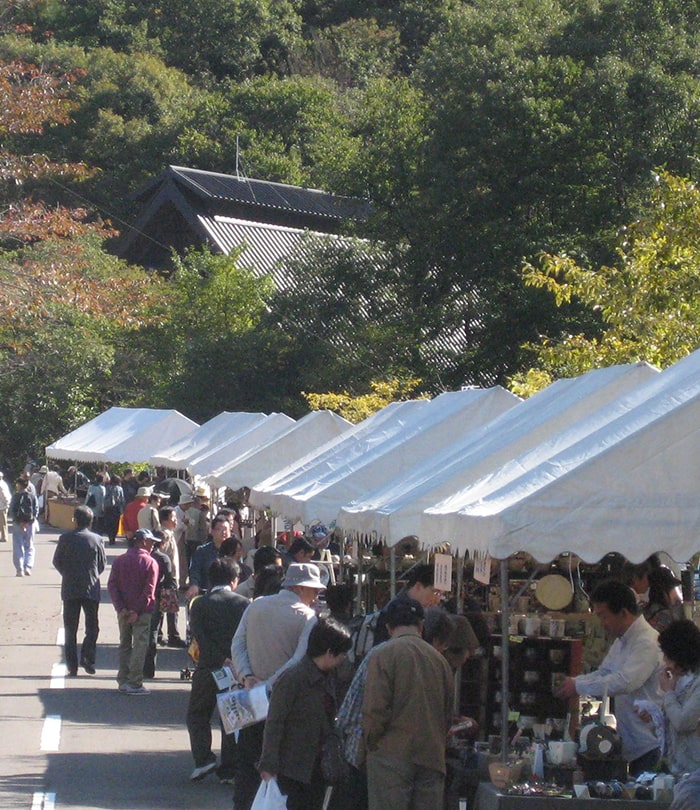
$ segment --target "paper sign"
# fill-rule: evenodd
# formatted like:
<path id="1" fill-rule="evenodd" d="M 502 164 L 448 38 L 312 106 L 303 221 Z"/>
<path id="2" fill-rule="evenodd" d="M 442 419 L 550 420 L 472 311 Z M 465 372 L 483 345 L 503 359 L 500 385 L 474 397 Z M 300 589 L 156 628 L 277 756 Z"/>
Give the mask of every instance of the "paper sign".
<path id="1" fill-rule="evenodd" d="M 486 585 L 490 584 L 491 572 L 491 559 L 489 554 L 476 554 L 474 561 L 474 579 L 479 582 Z"/>
<path id="2" fill-rule="evenodd" d="M 434 557 L 434 585 L 435 589 L 446 592 L 452 591 L 452 556 L 445 554 L 436 554 Z"/>

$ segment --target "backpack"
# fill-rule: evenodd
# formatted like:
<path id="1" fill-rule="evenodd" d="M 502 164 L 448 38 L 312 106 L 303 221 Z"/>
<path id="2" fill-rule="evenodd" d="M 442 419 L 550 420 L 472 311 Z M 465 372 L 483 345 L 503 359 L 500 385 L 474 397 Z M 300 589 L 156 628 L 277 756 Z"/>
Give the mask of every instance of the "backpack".
<path id="1" fill-rule="evenodd" d="M 20 496 L 15 511 L 15 517 L 18 523 L 31 523 L 34 519 L 31 497 L 28 493 L 24 492 L 20 494 Z"/>
<path id="2" fill-rule="evenodd" d="M 374 646 L 374 636 L 380 612 L 381 611 L 375 611 L 365 615 L 359 615 L 352 618 L 348 624 L 351 634 L 352 646 L 347 656 L 348 660 L 357 668 L 362 660 Z"/>
<path id="3" fill-rule="evenodd" d="M 116 508 L 118 505 L 118 501 L 116 489 L 116 485 L 109 485 L 107 489 L 103 504 L 105 508 Z"/>
<path id="4" fill-rule="evenodd" d="M 95 496 L 94 491 L 91 490 L 89 493 L 85 503 L 85 505 L 89 507 L 90 508 L 94 508 L 96 505 L 96 500 Z"/>

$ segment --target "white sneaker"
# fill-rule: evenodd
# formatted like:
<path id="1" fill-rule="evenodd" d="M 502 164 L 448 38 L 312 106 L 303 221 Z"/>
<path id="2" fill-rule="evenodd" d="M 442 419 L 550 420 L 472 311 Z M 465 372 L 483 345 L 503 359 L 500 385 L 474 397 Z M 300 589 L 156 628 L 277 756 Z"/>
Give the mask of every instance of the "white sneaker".
<path id="1" fill-rule="evenodd" d="M 129 695 L 146 695 L 150 694 L 150 690 L 143 686 L 136 687 L 126 684 L 126 688 L 125 692 Z"/>
<path id="2" fill-rule="evenodd" d="M 195 768 L 190 775 L 190 780 L 194 782 L 202 780 L 210 773 L 216 770 L 218 766 L 216 760 Z"/>
<path id="3" fill-rule="evenodd" d="M 119 684 L 118 689 L 119 692 L 126 693 L 128 690 L 128 684 L 126 683 L 121 683 L 123 684 Z"/>

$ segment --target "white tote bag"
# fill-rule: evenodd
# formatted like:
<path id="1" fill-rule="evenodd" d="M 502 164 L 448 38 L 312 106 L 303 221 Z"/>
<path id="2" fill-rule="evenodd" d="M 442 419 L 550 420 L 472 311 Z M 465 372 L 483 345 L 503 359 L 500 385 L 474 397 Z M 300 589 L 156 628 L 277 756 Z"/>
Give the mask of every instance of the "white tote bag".
<path id="1" fill-rule="evenodd" d="M 281 792 L 276 779 L 272 778 L 267 781 L 262 780 L 250 810 L 287 810 L 286 797 Z"/>

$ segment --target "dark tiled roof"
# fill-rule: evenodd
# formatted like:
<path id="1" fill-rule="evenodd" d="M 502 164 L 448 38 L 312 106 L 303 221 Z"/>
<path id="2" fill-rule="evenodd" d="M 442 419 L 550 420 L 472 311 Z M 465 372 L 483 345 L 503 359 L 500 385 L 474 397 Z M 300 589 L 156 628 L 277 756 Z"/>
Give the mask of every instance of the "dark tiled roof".
<path id="1" fill-rule="evenodd" d="M 238 263 L 258 276 L 267 275 L 271 277 L 277 290 L 287 290 L 300 291 L 297 275 L 289 271 L 290 263 L 300 260 L 313 260 L 320 241 L 347 242 L 361 247 L 365 243 L 368 247 L 367 255 L 375 262 L 381 261 L 381 254 L 371 250 L 369 242 L 356 238 L 318 233 L 303 229 L 285 227 L 221 216 L 208 216 L 199 214 L 197 218 L 217 248 L 227 255 L 236 249 L 243 248 Z M 470 344 L 463 328 L 429 330 L 430 336 L 426 334 L 420 344 L 419 351 L 425 361 L 449 369 Z M 352 340 L 348 340 L 344 329 L 340 328 L 326 332 L 326 339 L 353 352 Z M 356 318 L 363 319 L 370 316 L 368 303 L 360 300 Z M 318 288 L 306 290 L 311 301 L 318 293 Z M 480 324 L 479 320 L 469 325 L 469 331 L 479 330 Z M 470 296 L 470 311 L 479 296 Z"/>
<path id="2" fill-rule="evenodd" d="M 306 214 L 335 220 L 354 219 L 365 219 L 369 213 L 369 202 L 358 198 L 337 196 L 323 191 L 258 180 L 170 165 L 166 173 L 176 182 L 182 183 L 193 192 L 204 197 L 240 203 L 253 207 Z"/>

